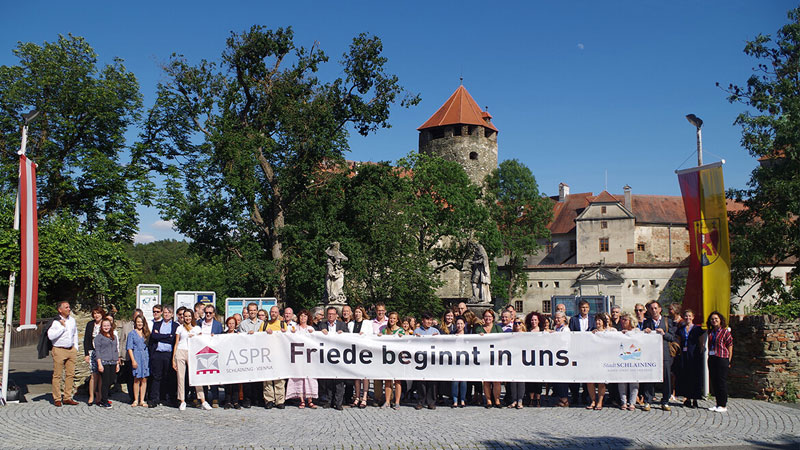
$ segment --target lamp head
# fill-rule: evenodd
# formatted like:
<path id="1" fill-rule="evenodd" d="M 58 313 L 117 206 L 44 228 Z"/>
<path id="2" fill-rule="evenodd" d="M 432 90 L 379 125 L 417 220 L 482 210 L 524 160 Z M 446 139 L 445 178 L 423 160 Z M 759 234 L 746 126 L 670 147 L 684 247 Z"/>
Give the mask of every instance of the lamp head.
<path id="1" fill-rule="evenodd" d="M 27 113 L 22 115 L 23 118 L 26 126 L 33 121 L 38 118 L 41 112 L 39 110 L 35 109 Z"/>
<path id="2" fill-rule="evenodd" d="M 702 127 L 703 123 L 702 119 L 701 119 L 694 114 L 689 114 L 685 116 L 688 121 L 698 129 Z"/>

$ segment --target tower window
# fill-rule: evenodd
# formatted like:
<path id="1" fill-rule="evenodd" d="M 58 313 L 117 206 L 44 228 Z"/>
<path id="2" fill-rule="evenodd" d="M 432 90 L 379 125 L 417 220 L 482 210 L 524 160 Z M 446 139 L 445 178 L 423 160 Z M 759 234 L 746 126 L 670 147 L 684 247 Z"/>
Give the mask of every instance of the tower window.
<path id="1" fill-rule="evenodd" d="M 444 136 L 444 130 L 441 128 L 437 128 L 431 131 L 431 139 L 436 139 L 443 138 Z"/>
<path id="2" fill-rule="evenodd" d="M 469 157 L 470 160 L 477 160 L 478 158 L 478 153 L 476 152 L 470 152 Z"/>
<path id="3" fill-rule="evenodd" d="M 646 249 L 646 244 L 644 243 L 637 243 L 637 251 L 645 251 Z"/>
<path id="4" fill-rule="evenodd" d="M 476 126 L 470 125 L 468 127 L 468 135 L 472 135 L 476 133 L 475 132 Z"/>
<path id="5" fill-rule="evenodd" d="M 485 128 L 485 133 L 484 133 L 486 138 L 489 138 L 493 136 L 495 132 L 492 130 L 488 128 Z"/>
<path id="6" fill-rule="evenodd" d="M 608 222 L 606 221 L 601 221 L 601 228 L 604 229 L 608 228 Z"/>
<path id="7" fill-rule="evenodd" d="M 602 252 L 608 252 L 609 250 L 609 239 L 607 238 L 600 238 L 599 241 L 599 251 Z"/>
<path id="8" fill-rule="evenodd" d="M 607 208 L 606 206 L 602 206 L 601 209 L 601 213 L 605 214 L 607 212 Z"/>
<path id="9" fill-rule="evenodd" d="M 462 130 L 461 126 L 455 126 L 453 129 L 453 135 L 456 136 L 461 136 L 462 134 Z"/>

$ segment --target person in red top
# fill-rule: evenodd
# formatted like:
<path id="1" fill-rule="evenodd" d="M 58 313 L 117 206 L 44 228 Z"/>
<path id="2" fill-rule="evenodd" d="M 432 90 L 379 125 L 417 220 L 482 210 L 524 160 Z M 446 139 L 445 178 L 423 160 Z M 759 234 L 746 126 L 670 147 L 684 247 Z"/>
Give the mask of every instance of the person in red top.
<path id="1" fill-rule="evenodd" d="M 714 311 L 709 316 L 707 321 L 708 335 L 708 349 L 709 353 L 708 362 L 710 383 L 716 399 L 716 406 L 708 409 L 711 411 L 723 413 L 727 411 L 727 376 L 733 349 L 733 339 L 730 331 L 727 327 L 724 317 L 718 312 Z"/>

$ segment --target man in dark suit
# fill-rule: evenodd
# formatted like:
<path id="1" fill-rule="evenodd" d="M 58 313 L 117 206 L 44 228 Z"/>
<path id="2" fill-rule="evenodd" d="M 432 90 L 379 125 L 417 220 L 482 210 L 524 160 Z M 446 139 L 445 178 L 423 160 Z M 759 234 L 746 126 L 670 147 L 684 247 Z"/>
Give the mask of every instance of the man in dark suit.
<path id="1" fill-rule="evenodd" d="M 203 317 L 195 323 L 201 329 L 200 334 L 207 334 L 214 335 L 223 334 L 224 331 L 222 323 L 215 319 L 216 310 L 214 305 L 206 304 L 203 308 Z M 204 386 L 203 389 L 206 401 L 213 407 L 219 405 L 219 388 L 218 384 L 213 386 Z"/>
<path id="2" fill-rule="evenodd" d="M 155 322 L 150 337 L 149 344 L 151 357 L 150 358 L 151 379 L 149 407 L 156 407 L 161 399 L 161 393 L 164 392 L 164 399 L 168 402 L 175 400 L 177 384 L 176 375 L 172 367 L 172 359 L 176 333 L 179 326 L 173 319 L 173 308 L 166 305 L 163 309 L 163 319 Z"/>
<path id="3" fill-rule="evenodd" d="M 669 347 L 671 342 L 675 341 L 675 330 L 670 325 L 670 321 L 665 317 L 661 315 L 662 310 L 661 306 L 657 301 L 653 300 L 646 305 L 650 316 L 644 323 L 644 333 L 656 333 L 662 336 L 663 352 L 663 374 L 661 406 L 664 411 L 670 411 L 669 400 L 672 390 L 671 384 L 670 371 L 672 360 Z M 655 383 L 643 383 L 643 394 L 645 404 L 642 410 L 649 411 L 655 392 Z"/>
<path id="4" fill-rule="evenodd" d="M 330 406 L 339 411 L 343 410 L 344 384 L 344 380 L 338 379 L 325 379 L 320 381 L 320 388 L 327 394 L 327 406 Z M 337 319 L 338 313 L 335 307 L 329 306 L 326 311 L 326 321 L 320 321 L 315 327 L 317 331 L 321 331 L 324 334 L 335 333 L 339 334 L 349 332 L 347 325 L 343 322 Z"/>
<path id="5" fill-rule="evenodd" d="M 585 300 L 581 300 L 578 305 L 579 309 L 579 313 L 571 318 L 569 324 L 570 331 L 575 332 L 590 332 L 596 328 L 594 319 L 589 316 L 590 308 L 590 304 Z M 580 404 L 581 399 L 585 404 L 589 400 L 587 388 L 585 384 L 583 384 L 583 396 L 579 395 L 580 384 L 576 383 L 572 383 L 570 386 L 571 395 L 573 404 Z"/>

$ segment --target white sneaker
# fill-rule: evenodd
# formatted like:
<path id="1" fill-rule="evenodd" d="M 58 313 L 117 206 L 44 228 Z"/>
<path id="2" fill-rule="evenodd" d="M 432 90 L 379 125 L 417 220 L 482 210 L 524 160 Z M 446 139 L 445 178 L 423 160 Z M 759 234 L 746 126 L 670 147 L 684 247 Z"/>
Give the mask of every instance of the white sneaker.
<path id="1" fill-rule="evenodd" d="M 186 409 L 186 404 L 185 402 L 181 402 L 179 406 L 179 410 L 181 411 L 185 411 Z"/>
<path id="2" fill-rule="evenodd" d="M 716 407 L 715 412 L 722 413 L 728 412 L 726 407 L 723 407 L 719 406 L 721 407 Z"/>
<path id="3" fill-rule="evenodd" d="M 212 408 L 210 404 L 206 401 L 203 401 L 202 406 L 201 404 L 202 409 L 207 410 L 211 410 Z"/>
<path id="4" fill-rule="evenodd" d="M 708 408 L 709 411 L 716 412 L 718 411 L 718 407 L 716 406 Z"/>

